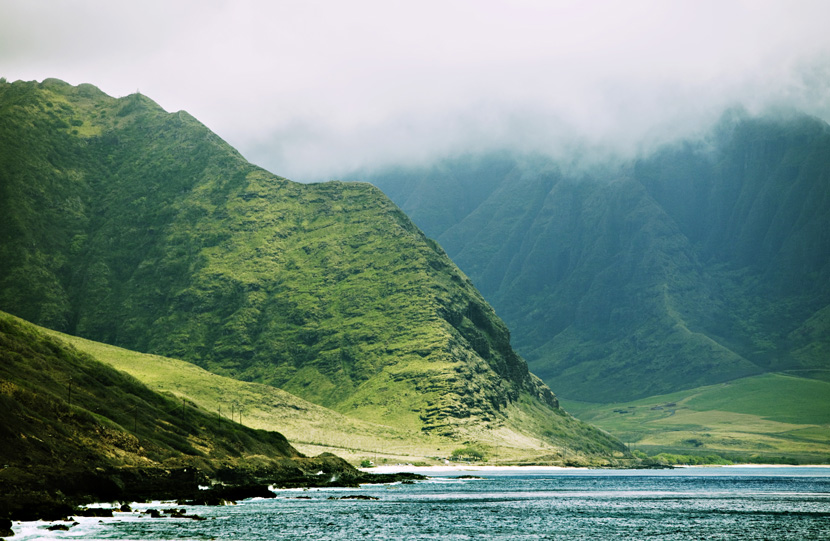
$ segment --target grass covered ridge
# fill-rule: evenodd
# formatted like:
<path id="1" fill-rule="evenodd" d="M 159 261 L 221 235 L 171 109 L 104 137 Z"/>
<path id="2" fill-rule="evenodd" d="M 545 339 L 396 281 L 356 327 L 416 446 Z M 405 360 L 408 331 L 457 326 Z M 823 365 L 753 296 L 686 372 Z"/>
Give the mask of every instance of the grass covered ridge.
<path id="1" fill-rule="evenodd" d="M 134 378 L 8 314 L 0 313 L 0 406 L 3 412 L 0 430 L 0 518 L 9 515 L 33 519 L 72 511 L 67 506 L 76 502 L 161 497 L 178 487 L 182 490 L 216 473 L 255 467 L 295 468 L 302 457 L 281 434 L 248 428 L 205 411 L 189 401 L 155 392 Z"/>

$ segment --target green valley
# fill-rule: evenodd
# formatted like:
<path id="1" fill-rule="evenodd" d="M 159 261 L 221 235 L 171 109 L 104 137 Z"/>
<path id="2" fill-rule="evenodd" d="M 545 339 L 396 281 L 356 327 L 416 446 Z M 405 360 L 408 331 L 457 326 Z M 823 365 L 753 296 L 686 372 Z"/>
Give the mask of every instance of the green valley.
<path id="1" fill-rule="evenodd" d="M 766 374 L 625 403 L 599 404 L 565 401 L 565 405 L 578 416 L 618 436 L 632 448 L 653 455 L 662 452 L 691 455 L 720 455 L 738 462 L 772 463 L 777 462 L 827 463 L 830 458 L 827 451 L 830 446 L 830 382 L 782 374 Z"/>

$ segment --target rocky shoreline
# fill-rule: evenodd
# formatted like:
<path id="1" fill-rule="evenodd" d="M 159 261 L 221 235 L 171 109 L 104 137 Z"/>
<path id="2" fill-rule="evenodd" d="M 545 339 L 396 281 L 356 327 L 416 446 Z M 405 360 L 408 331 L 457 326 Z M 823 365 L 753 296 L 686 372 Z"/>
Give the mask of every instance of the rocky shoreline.
<path id="1" fill-rule="evenodd" d="M 404 482 L 426 479 L 423 475 L 403 472 L 374 474 L 358 470 L 339 457 L 326 454 L 311 458 L 272 459 L 255 465 L 206 465 L 202 467 L 191 465 L 173 468 L 153 467 L 136 468 L 124 467 L 108 469 L 82 470 L 74 472 L 48 472 L 44 466 L 37 471 L 17 472 L 5 467 L 0 473 L 0 480 L 5 489 L 0 496 L 0 519 L 20 521 L 48 520 L 61 520 L 71 516 L 83 516 L 88 512 L 113 511 L 93 509 L 85 510 L 83 506 L 98 502 L 142 502 L 160 500 L 171 500 L 183 505 L 218 505 L 254 497 L 275 497 L 270 488 L 357 487 L 362 484 Z M 24 483 L 11 482 L 16 478 Z"/>

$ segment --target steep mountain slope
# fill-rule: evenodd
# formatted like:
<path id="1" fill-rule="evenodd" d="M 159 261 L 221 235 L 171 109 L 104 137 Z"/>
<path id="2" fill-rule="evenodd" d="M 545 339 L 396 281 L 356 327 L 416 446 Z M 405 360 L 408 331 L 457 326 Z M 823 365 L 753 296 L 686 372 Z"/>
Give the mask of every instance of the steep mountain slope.
<path id="1" fill-rule="evenodd" d="M 828 306 L 830 302 L 830 163 L 830 131 L 825 123 L 806 117 L 754 118 L 735 112 L 726 116 L 705 140 L 674 145 L 642 160 L 609 171 L 564 175 L 555 162 L 514 156 L 514 167 L 477 207 L 445 228 L 419 223 L 433 233 L 515 332 L 515 344 L 535 372 L 569 398 L 597 402 L 625 401 L 774 370 L 798 370 L 816 377 L 828 369 Z M 465 175 L 469 158 L 424 171 L 419 191 L 452 184 L 455 174 Z M 397 186 L 397 173 L 364 177 L 392 194 Z M 416 217 L 423 200 L 413 201 L 399 194 L 403 209 Z M 438 180 L 429 172 L 436 169 L 448 172 Z M 445 197 L 435 190 L 436 201 Z"/>
<path id="2" fill-rule="evenodd" d="M 620 444 L 573 419 L 559 409 L 555 397 L 511 348 L 507 328 L 436 243 L 430 241 L 379 190 L 367 184 L 296 185 L 248 163 L 234 150 L 185 112 L 169 114 L 143 95 L 112 99 L 89 85 L 74 87 L 55 80 L 0 85 L 0 127 L 2 195 L 0 208 L 0 307 L 38 324 L 131 349 L 179 357 L 221 374 L 277 386 L 311 401 L 364 420 L 462 438 L 488 427 L 561 446 L 609 452 Z M 527 416 L 513 412 L 522 405 Z"/>

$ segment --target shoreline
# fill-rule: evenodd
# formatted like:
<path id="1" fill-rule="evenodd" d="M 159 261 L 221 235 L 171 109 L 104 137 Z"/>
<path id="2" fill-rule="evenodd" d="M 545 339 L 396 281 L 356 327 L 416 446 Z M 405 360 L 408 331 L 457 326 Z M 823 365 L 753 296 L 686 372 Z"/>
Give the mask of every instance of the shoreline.
<path id="1" fill-rule="evenodd" d="M 365 473 L 394 474 L 399 473 L 415 473 L 423 475 L 431 474 L 477 472 L 483 473 L 508 472 L 580 471 L 589 470 L 613 470 L 618 468 L 565 467 L 561 466 L 551 466 L 529 465 L 523 466 L 491 465 L 444 465 L 418 466 L 403 464 L 396 465 L 384 465 L 357 469 Z M 761 469 L 784 468 L 826 468 L 830 469 L 830 465 L 825 464 L 807 465 L 757 464 L 743 464 L 721 465 L 674 465 L 675 469 L 722 468 Z M 636 470 L 639 468 L 630 468 Z"/>
<path id="2" fill-rule="evenodd" d="M 361 472 L 370 473 L 402 473 L 407 472 L 423 474 L 428 473 L 465 472 L 471 471 L 476 472 L 532 471 L 567 470 L 585 470 L 591 468 L 583 467 L 539 466 L 530 465 L 524 466 L 471 465 L 444 465 L 418 466 L 403 464 L 398 465 L 385 465 L 366 468 L 358 468 Z"/>

